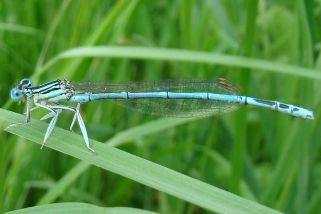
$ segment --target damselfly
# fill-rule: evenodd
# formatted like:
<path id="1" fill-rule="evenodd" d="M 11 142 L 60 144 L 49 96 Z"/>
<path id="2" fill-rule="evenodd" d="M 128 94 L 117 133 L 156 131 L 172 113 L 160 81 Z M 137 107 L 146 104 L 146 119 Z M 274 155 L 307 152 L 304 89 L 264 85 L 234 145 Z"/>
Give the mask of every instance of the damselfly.
<path id="1" fill-rule="evenodd" d="M 46 83 L 39 86 L 33 86 L 30 79 L 25 78 L 21 80 L 17 87 L 11 89 L 11 99 L 17 101 L 26 100 L 26 123 L 30 122 L 30 112 L 37 108 L 44 108 L 50 112 L 40 119 L 52 118 L 47 128 L 42 145 L 42 148 L 52 132 L 58 117 L 62 110 L 72 111 L 74 115 L 70 128 L 70 131 L 77 119 L 87 148 L 94 151 L 89 144 L 89 140 L 85 125 L 80 113 L 80 104 L 94 100 L 107 99 L 111 99 L 121 104 L 138 110 L 147 113 L 159 115 L 179 117 L 204 117 L 223 112 L 231 111 L 241 104 L 246 104 L 263 107 L 297 117 L 314 120 L 314 116 L 313 112 L 307 109 L 293 105 L 284 103 L 277 101 L 273 101 L 239 95 L 237 88 L 223 78 L 219 78 L 214 82 L 193 80 L 191 81 L 165 81 L 143 82 L 117 83 L 113 82 L 107 83 L 99 83 L 93 82 L 79 83 L 66 80 L 57 80 Z M 63 105 L 61 101 L 77 103 L 76 106 Z M 35 107 L 31 108 L 32 102 Z"/>

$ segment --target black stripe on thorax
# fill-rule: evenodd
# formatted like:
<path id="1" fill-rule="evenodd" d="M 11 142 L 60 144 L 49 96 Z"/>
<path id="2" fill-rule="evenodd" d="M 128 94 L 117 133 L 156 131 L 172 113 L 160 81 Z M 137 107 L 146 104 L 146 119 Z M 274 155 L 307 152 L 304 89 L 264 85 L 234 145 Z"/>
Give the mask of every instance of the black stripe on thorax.
<path id="1" fill-rule="evenodd" d="M 34 93 L 40 93 L 44 94 L 48 93 L 52 91 L 60 88 L 60 81 L 58 80 L 54 80 L 56 81 L 53 81 L 43 84 L 39 86 L 33 87 L 32 90 Z"/>
<path id="2" fill-rule="evenodd" d="M 47 94 L 53 91 L 60 90 L 60 87 L 53 87 L 46 90 L 38 92 L 42 94 Z"/>
<path id="3" fill-rule="evenodd" d="M 60 84 L 60 80 L 53 80 L 55 81 L 48 82 L 38 86 L 32 87 L 34 90 L 43 89 L 50 87 L 55 85 Z"/>

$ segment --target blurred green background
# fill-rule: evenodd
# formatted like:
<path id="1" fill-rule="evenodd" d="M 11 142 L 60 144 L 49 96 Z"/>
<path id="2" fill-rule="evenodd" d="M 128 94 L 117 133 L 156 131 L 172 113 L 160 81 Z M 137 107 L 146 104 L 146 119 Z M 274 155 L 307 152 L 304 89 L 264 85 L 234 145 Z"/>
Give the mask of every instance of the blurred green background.
<path id="1" fill-rule="evenodd" d="M 321 136 L 320 110 L 321 76 L 321 0 L 285 0 L 235 0 L 174 0 L 170 1 L 124 0 L 114 1 L 94 0 L 90 1 L 50 0 L 46 1 L 32 0 L 1 0 L 0 5 L 0 103 L 3 108 L 22 113 L 25 106 L 10 102 L 9 91 L 22 77 L 30 77 L 37 84 L 60 78 L 81 81 L 126 81 L 176 79 L 195 79 L 214 80 L 219 77 L 225 77 L 239 87 L 242 94 L 294 104 L 314 110 L 316 119 L 310 122 L 264 109 L 247 106 L 231 113 L 182 123 L 137 137 L 131 136 L 119 148 L 133 154 L 259 203 L 287 213 L 317 213 L 321 208 L 321 154 L 320 150 Z M 79 161 L 62 153 L 48 149 L 40 150 L 38 145 L 3 131 L 1 135 L 0 152 L 0 179 L 3 184 L 0 188 L 0 210 L 9 211 L 44 203 L 63 202 L 84 202 L 107 207 L 132 207 L 164 213 L 208 213 L 204 209 L 128 179 L 96 167 L 91 167 L 82 173 L 75 174 L 73 182 L 66 186 L 62 193 L 48 200 L 44 200 L 44 195 L 68 174 Z M 188 60 L 136 59 L 105 57 L 75 57 L 56 61 L 51 65 L 46 64 L 67 49 L 84 46 L 112 46 L 162 47 L 170 56 L 172 48 L 186 50 L 192 57 L 193 51 L 221 54 L 265 60 L 258 62 L 261 69 L 256 69 L 252 61 L 244 61 L 244 66 L 230 66 L 229 62 L 215 63 L 202 63 L 192 59 Z M 159 117 L 140 114 L 105 101 L 100 101 L 82 105 L 82 112 L 90 138 L 104 142 L 123 131 L 149 122 L 158 121 Z M 68 129 L 72 115 L 64 112 L 58 121 L 58 126 Z M 289 64 L 302 72 L 279 68 L 280 63 Z M 31 117 L 40 118 L 44 111 L 34 111 Z M 87 51 L 79 52 L 85 56 Z"/>

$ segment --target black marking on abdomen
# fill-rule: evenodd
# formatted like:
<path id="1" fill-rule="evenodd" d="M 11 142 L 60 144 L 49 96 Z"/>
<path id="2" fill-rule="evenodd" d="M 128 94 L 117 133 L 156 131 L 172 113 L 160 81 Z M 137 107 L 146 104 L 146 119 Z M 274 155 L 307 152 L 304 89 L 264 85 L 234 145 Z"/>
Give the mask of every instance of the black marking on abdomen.
<path id="1" fill-rule="evenodd" d="M 260 99 L 254 98 L 255 101 L 262 104 L 273 106 L 276 104 L 275 101 L 264 100 Z"/>
<path id="2" fill-rule="evenodd" d="M 291 110 L 294 111 L 299 111 L 299 109 L 295 107 Z"/>
<path id="3" fill-rule="evenodd" d="M 285 109 L 289 109 L 290 107 L 287 105 L 283 103 L 280 103 L 279 106 L 279 108 Z"/>

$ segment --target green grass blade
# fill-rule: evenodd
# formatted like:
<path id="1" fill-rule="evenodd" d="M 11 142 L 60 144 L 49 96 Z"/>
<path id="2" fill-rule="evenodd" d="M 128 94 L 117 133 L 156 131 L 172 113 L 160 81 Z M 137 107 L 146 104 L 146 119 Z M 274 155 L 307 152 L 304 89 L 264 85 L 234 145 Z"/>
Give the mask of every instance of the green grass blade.
<path id="1" fill-rule="evenodd" d="M 45 146 L 74 157 L 133 180 L 177 197 L 214 212 L 225 213 L 280 213 L 277 211 L 269 208 L 252 201 L 243 198 L 177 172 L 149 161 L 112 147 L 106 145 L 96 141 L 91 140 L 92 147 L 96 150 L 96 155 L 85 148 L 82 137 L 78 135 L 57 127 Z M 34 142 L 41 144 L 42 140 L 47 124 L 33 119 L 30 124 L 26 125 L 16 126 L 7 129 L 9 132 Z M 23 121 L 24 116 L 0 108 L 0 121 L 4 121 L 6 125 Z"/>
<path id="2" fill-rule="evenodd" d="M 52 67 L 56 63 L 60 60 L 68 58 L 91 57 L 122 58 L 145 59 L 179 61 L 199 63 L 217 64 L 232 67 L 238 67 L 269 71 L 280 74 L 285 74 L 302 77 L 321 80 L 321 73 L 316 70 L 297 66 L 273 62 L 257 59 L 246 57 L 232 55 L 194 51 L 173 49 L 161 48 L 137 47 L 103 46 L 89 46 L 85 47 L 80 47 L 67 50 L 61 53 L 44 65 L 39 71 L 41 73 Z"/>
<path id="3" fill-rule="evenodd" d="M 140 138 L 153 133 L 157 132 L 185 123 L 194 119 L 195 118 L 162 118 L 157 120 L 145 123 L 141 125 L 120 132 L 106 142 L 110 146 L 119 146 L 125 143 L 134 139 Z M 92 165 L 86 162 L 80 162 L 67 173 L 49 189 L 45 195 L 38 201 L 38 205 L 44 204 L 51 203 L 65 191 L 67 187 L 74 183 L 79 177 L 81 175 Z"/>
<path id="4" fill-rule="evenodd" d="M 41 205 L 46 204 L 53 203 L 57 197 L 61 195 L 66 189 L 69 186 L 82 174 L 90 167 L 90 164 L 86 162 L 80 162 L 74 167 L 57 182 L 50 188 L 42 198 L 38 201 L 37 205 Z"/>
<path id="5" fill-rule="evenodd" d="M 234 145 L 232 151 L 232 171 L 230 181 L 230 190 L 234 193 L 239 194 L 241 181 L 243 177 L 244 169 L 244 163 L 247 145 L 246 133 L 248 132 L 246 122 L 247 108 L 242 108 L 236 121 L 235 135 L 239 137 L 234 138 Z M 242 52 L 245 57 L 249 57 L 253 56 L 253 51 L 255 46 L 256 30 L 256 25 L 258 6 L 258 1 L 247 1 L 247 14 L 245 30 L 246 31 L 245 35 L 242 40 Z M 241 85 L 245 86 L 245 91 L 247 94 L 249 84 L 248 81 L 250 78 L 250 69 L 246 68 L 243 68 L 240 80 Z"/>
<path id="6" fill-rule="evenodd" d="M 123 1 L 118 1 L 115 5 L 111 10 L 111 12 L 107 13 L 106 14 L 101 23 L 97 28 L 91 35 L 84 43 L 87 45 L 94 45 L 99 42 L 99 41 L 104 35 L 105 34 L 112 29 L 112 26 L 117 19 L 119 14 L 126 10 L 125 9 L 128 5 L 128 1 L 122 0 Z M 64 75 L 64 76 L 68 76 L 78 70 L 81 65 L 83 61 L 83 59 L 79 58 L 66 66 L 65 70 L 63 71 Z M 38 78 L 43 72 L 44 70 L 45 69 L 41 68 L 34 74 L 34 77 Z M 137 4 L 138 4 L 138 1 L 133 2 Z M 130 5 L 134 4 L 133 3 L 132 1 Z"/>
<path id="7" fill-rule="evenodd" d="M 71 1 L 72 0 L 68 0 L 63 2 L 60 9 L 56 15 L 55 20 L 54 18 L 53 24 L 51 24 L 45 39 L 44 42 L 44 44 L 40 53 L 38 60 L 36 64 L 35 73 L 36 74 L 38 70 L 42 66 L 47 53 L 49 47 L 52 42 L 52 40 L 59 24 L 61 22 L 62 18 L 66 11 Z"/>
<path id="8" fill-rule="evenodd" d="M 55 203 L 57 204 L 52 204 L 33 207 L 26 208 L 9 212 L 6 213 L 11 214 L 26 214 L 31 213 L 29 214 L 42 213 L 60 214 L 67 213 L 85 213 L 83 214 L 92 213 L 102 213 L 133 214 L 153 214 L 154 212 L 147 211 L 139 209 L 123 207 L 106 208 L 84 203 Z"/>
<path id="9" fill-rule="evenodd" d="M 40 35 L 44 33 L 40 30 L 36 29 L 35 28 L 21 25 L 9 23 L 0 23 L 0 31 L 7 31 L 19 33 L 25 34 L 36 35 Z"/>
<path id="10" fill-rule="evenodd" d="M 115 136 L 106 142 L 110 146 L 118 146 L 124 143 L 138 138 L 143 137 L 149 134 L 155 133 L 163 130 L 169 128 L 194 120 L 199 118 L 160 118 L 160 119 L 137 126 L 121 132 L 115 135 Z"/>

